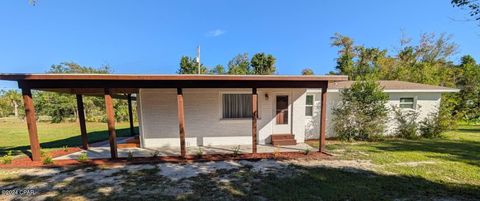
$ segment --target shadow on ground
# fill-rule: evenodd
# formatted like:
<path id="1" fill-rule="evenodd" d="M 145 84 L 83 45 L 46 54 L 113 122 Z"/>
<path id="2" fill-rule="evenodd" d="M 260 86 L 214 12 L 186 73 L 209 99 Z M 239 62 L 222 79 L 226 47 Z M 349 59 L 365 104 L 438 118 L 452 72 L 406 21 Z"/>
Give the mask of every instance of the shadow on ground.
<path id="1" fill-rule="evenodd" d="M 5 190 L 19 188 L 32 188 L 28 185 L 36 185 L 41 186 L 36 198 L 45 198 L 49 200 L 79 199 L 98 200 L 221 200 L 396 200 L 474 200 L 480 198 L 480 190 L 479 186 L 432 182 L 419 177 L 395 175 L 385 175 L 366 170 L 353 168 L 344 169 L 321 167 L 308 168 L 294 165 L 286 166 L 263 173 L 254 170 L 257 164 L 253 163 L 233 169 L 218 169 L 208 173 L 202 173 L 193 177 L 174 180 L 162 175 L 159 166 L 139 166 L 129 169 L 121 168 L 115 171 L 98 167 L 92 167 L 80 169 L 63 169 L 61 173 L 57 173 L 46 176 L 21 176 L 17 178 L 2 180 L 8 185 L 3 185 L 0 190 Z"/>
<path id="2" fill-rule="evenodd" d="M 81 146 L 82 144 L 80 133 L 76 136 L 62 139 L 60 139 L 53 141 L 40 143 L 41 148 L 62 148 L 65 146 L 72 147 Z M 29 145 L 25 146 L 8 147 L 0 146 L 0 156 L 5 155 L 9 151 L 13 151 L 15 155 L 21 153 L 31 156 L 30 150 L 30 146 Z M 100 131 L 88 132 L 88 139 L 89 143 L 91 143 L 108 140 L 108 130 L 104 130 Z M 126 137 L 131 136 L 129 127 L 122 129 L 116 129 L 116 133 L 117 137 Z M 135 127 L 135 133 L 138 133 L 138 127 Z"/>

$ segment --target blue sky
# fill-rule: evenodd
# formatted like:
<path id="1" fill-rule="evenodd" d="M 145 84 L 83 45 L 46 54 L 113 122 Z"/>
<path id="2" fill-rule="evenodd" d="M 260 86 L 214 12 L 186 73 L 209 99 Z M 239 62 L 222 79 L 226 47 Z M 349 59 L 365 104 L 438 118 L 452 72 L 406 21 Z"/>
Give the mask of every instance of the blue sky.
<path id="1" fill-rule="evenodd" d="M 398 46 L 402 32 L 413 38 L 418 38 L 419 34 L 429 32 L 453 34 L 453 39 L 460 47 L 458 54 L 451 58 L 456 62 L 463 54 L 470 54 L 480 61 L 480 25 L 471 21 L 466 21 L 467 11 L 452 7 L 449 0 L 408 0 L 386 1 L 380 0 L 312 1 L 250 1 L 246 0 L 202 1 L 138 1 L 56 0 L 39 0 L 36 6 L 29 5 L 28 0 L 6 0 L 0 2 L 0 73 L 41 73 L 47 71 L 50 65 L 66 61 L 73 61 L 83 65 L 93 66 L 110 65 L 116 73 L 168 74 L 175 73 L 182 55 L 194 56 L 196 46 L 201 44 L 202 54 L 202 63 L 208 66 L 225 65 L 233 57 L 239 53 L 246 52 L 252 55 L 257 52 L 272 53 L 277 59 L 278 74 L 299 74 L 302 68 L 310 67 L 318 74 L 323 74 L 334 69 L 337 49 L 330 47 L 330 38 L 336 32 L 352 37 L 357 43 L 372 47 L 393 49 Z M 0 89 L 17 87 L 15 83 L 0 81 Z"/>

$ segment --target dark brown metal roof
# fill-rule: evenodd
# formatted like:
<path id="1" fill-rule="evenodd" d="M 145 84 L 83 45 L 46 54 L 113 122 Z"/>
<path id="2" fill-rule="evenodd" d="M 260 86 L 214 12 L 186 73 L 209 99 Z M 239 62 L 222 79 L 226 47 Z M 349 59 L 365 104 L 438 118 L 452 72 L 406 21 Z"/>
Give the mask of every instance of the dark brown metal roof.
<path id="1" fill-rule="evenodd" d="M 29 80 L 125 80 L 132 81 L 139 80 L 162 81 L 169 81 L 173 80 L 182 81 L 204 80 L 229 81 L 235 80 L 240 81 L 340 81 L 347 80 L 348 76 L 332 75 L 324 75 L 320 76 L 314 75 L 305 76 L 297 75 L 194 75 L 190 74 L 174 75 L 170 75 L 150 74 L 146 75 L 138 74 L 0 74 L 0 80 L 10 80 L 14 81 Z"/>

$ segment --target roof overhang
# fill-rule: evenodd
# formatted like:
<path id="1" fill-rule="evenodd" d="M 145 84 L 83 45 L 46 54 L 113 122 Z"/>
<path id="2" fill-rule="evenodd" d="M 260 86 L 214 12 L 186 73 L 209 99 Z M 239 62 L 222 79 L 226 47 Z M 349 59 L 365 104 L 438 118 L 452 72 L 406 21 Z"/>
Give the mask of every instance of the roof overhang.
<path id="1" fill-rule="evenodd" d="M 136 93 L 139 88 L 327 88 L 328 82 L 337 81 L 344 81 L 349 78 L 345 76 L 332 75 L 320 76 L 262 75 L 155 75 L 113 74 L 0 74 L 0 80 L 4 80 L 17 81 L 20 88 L 25 88 L 76 94 L 103 94 L 105 88 L 111 89 L 116 93 Z"/>
<path id="2" fill-rule="evenodd" d="M 387 89 L 382 91 L 389 93 L 456 93 L 460 91 L 460 89 L 397 89 L 399 90 L 391 89 Z M 336 93 L 340 92 L 341 89 L 328 89 L 327 92 L 331 92 Z"/>

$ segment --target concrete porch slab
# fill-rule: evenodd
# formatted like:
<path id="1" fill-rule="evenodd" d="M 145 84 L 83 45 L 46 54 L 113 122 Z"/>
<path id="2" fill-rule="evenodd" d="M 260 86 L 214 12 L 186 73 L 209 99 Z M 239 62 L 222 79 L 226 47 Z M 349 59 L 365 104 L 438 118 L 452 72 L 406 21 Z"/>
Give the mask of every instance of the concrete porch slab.
<path id="1" fill-rule="evenodd" d="M 180 147 L 160 147 L 156 148 L 118 148 L 118 157 L 128 157 L 130 151 L 133 155 L 133 157 L 151 157 L 155 152 L 160 156 L 180 156 Z M 195 146 L 187 147 L 187 155 L 196 155 L 200 151 L 204 154 L 232 154 L 236 147 L 240 146 L 239 150 L 240 154 L 245 153 L 251 153 L 252 147 L 251 145 L 239 145 L 235 146 L 223 145 L 219 145 L 215 146 Z M 72 159 L 76 160 L 82 152 L 86 152 L 89 158 L 89 159 L 93 159 L 110 158 L 110 148 L 107 146 L 102 146 L 98 147 L 91 147 L 89 150 L 77 152 L 70 154 L 54 158 L 54 160 L 59 160 Z M 302 152 L 309 148 L 311 152 L 316 150 L 307 144 L 303 143 L 298 143 L 297 145 L 293 145 L 279 146 L 275 147 L 271 145 L 257 145 L 257 152 L 260 153 L 287 152 Z"/>

